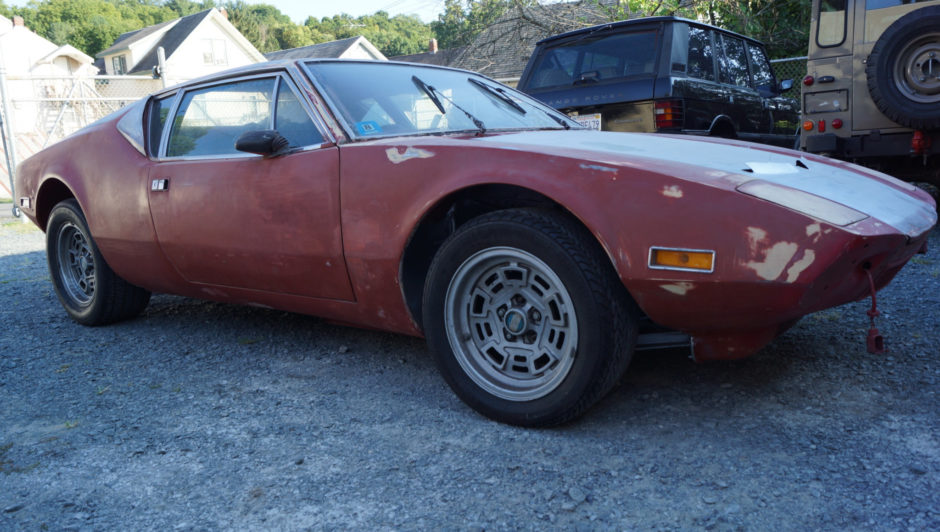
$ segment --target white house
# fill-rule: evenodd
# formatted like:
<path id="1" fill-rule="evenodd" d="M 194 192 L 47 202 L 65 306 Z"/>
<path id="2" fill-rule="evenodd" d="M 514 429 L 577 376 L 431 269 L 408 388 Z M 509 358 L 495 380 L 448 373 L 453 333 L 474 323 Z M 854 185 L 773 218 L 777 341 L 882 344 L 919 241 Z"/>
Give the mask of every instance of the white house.
<path id="1" fill-rule="evenodd" d="M 48 106 L 42 105 L 41 99 L 64 98 L 75 84 L 62 78 L 69 76 L 79 79 L 96 75 L 98 70 L 93 64 L 93 58 L 69 45 L 59 46 L 34 33 L 25 26 L 22 17 L 16 16 L 11 20 L 0 15 L 0 65 L 4 69 L 7 81 L 4 90 L 10 104 L 7 131 L 13 134 L 14 139 L 7 139 L 8 142 L 16 141 L 19 153 L 30 153 L 42 145 L 42 141 L 37 141 L 34 132 L 41 130 L 50 117 Z M 6 158 L 6 154 L 0 144 L 0 197 L 10 197 Z M 58 113 L 53 111 L 52 121 Z"/>
<path id="2" fill-rule="evenodd" d="M 128 32 L 119 36 L 111 46 L 95 55 L 99 60 L 103 60 L 103 66 L 107 75 L 138 74 L 150 74 L 158 62 L 157 49 L 163 47 L 166 59 L 166 77 L 169 84 L 190 79 L 226 69 L 265 61 L 264 57 L 228 20 L 224 9 L 213 8 L 171 21 Z"/>
<path id="3" fill-rule="evenodd" d="M 388 59 L 364 36 L 358 36 L 339 40 L 290 49 L 271 52 L 264 55 L 268 60 L 287 59 L 320 58 L 333 58 L 379 60 L 384 61 Z"/>

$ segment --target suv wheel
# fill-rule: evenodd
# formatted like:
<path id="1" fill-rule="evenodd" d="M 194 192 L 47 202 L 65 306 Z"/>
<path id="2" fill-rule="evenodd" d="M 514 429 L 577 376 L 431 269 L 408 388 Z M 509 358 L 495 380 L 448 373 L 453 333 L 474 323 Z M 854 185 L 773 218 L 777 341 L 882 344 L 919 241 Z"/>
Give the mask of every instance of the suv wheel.
<path id="1" fill-rule="evenodd" d="M 866 70 L 869 88 L 873 101 L 886 116 L 900 125 L 916 129 L 940 129 L 940 6 L 931 6 L 907 14 L 889 26 L 876 43 L 868 59 Z"/>

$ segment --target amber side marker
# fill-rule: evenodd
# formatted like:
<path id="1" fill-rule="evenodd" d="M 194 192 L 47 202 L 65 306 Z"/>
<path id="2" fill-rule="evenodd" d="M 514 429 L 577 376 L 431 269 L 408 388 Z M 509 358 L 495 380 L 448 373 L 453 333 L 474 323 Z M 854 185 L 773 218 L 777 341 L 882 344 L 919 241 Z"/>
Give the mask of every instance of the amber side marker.
<path id="1" fill-rule="evenodd" d="M 714 271 L 715 252 L 710 250 L 700 250 L 657 247 L 650 247 L 648 266 L 653 269 L 661 269 L 710 273 Z"/>

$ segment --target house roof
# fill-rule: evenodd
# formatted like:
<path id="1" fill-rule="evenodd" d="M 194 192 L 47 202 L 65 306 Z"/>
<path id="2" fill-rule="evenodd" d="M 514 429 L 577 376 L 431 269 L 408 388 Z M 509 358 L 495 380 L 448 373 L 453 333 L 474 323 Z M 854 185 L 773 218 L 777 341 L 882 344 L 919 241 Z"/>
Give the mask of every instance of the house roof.
<path id="1" fill-rule="evenodd" d="M 495 79 L 519 79 L 538 41 L 552 35 L 607 21 L 609 16 L 602 6 L 587 2 L 525 5 L 517 5 L 511 8 L 500 18 L 475 38 L 449 66 L 476 71 Z"/>
<path id="2" fill-rule="evenodd" d="M 463 53 L 466 47 L 458 47 L 449 49 L 439 50 L 436 52 L 429 52 L 391 57 L 390 60 L 406 62 L 419 63 L 443 66 L 451 66 L 456 59 Z"/>
<path id="3" fill-rule="evenodd" d="M 111 46 L 96 54 L 98 58 L 120 51 L 127 49 L 134 43 L 148 36 L 169 26 L 177 23 L 181 19 L 177 19 L 139 29 L 127 32 L 117 37 Z"/>
<path id="4" fill-rule="evenodd" d="M 355 46 L 360 45 L 365 46 L 373 54 L 377 54 L 384 59 L 384 56 L 362 35 L 353 37 L 291 49 L 275 51 L 265 54 L 265 58 L 269 60 L 288 59 L 331 58 L 340 58 L 344 54 Z"/>
<path id="5" fill-rule="evenodd" d="M 160 39 L 139 62 L 127 71 L 131 73 L 142 71 L 149 71 L 158 64 L 158 59 L 157 52 L 158 48 L 163 47 L 166 57 L 170 57 L 176 50 L 195 29 L 201 22 L 211 15 L 215 8 L 186 16 L 177 20 L 175 25 L 168 29 Z"/>
<path id="6" fill-rule="evenodd" d="M 92 64 L 94 60 L 91 57 L 70 45 L 66 44 L 66 45 L 61 46 L 37 61 L 36 64 L 41 64 L 52 63 L 57 58 L 63 56 L 69 57 L 82 64 Z"/>

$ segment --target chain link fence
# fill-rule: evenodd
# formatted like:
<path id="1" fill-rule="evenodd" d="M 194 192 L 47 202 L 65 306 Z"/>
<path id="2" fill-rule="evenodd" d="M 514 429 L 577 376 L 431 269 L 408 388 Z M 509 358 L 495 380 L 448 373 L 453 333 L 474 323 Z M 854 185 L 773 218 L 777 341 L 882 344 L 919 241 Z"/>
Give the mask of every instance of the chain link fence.
<path id="1" fill-rule="evenodd" d="M 807 73 L 807 57 L 799 57 L 771 60 L 770 62 L 775 72 L 777 80 L 793 79 L 794 87 L 791 92 L 796 100 L 801 106 L 800 89 L 802 80 Z"/>
<path id="2" fill-rule="evenodd" d="M 16 164 L 55 142 L 162 87 L 162 81 L 142 76 L 118 76 L 42 77 L 8 76 L 0 87 L 7 102 L 3 119 L 3 141 L 0 145 L 3 157 L 0 167 L 0 198 L 12 196 L 9 172 Z"/>

